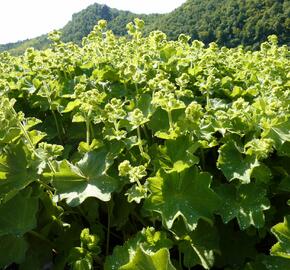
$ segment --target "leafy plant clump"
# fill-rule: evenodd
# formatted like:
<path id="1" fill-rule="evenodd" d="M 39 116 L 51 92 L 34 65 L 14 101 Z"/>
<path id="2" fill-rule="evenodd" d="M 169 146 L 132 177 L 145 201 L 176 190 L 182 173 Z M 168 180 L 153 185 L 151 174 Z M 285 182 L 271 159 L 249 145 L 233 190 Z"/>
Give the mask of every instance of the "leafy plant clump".
<path id="1" fill-rule="evenodd" d="M 212 43 L 206 48 L 202 42 L 192 41 L 185 35 L 180 35 L 178 41 L 168 41 L 166 35 L 158 30 L 146 37 L 142 36 L 143 20 L 136 19 L 127 26 L 129 37 L 120 39 L 106 29 L 106 21 L 100 21 L 79 46 L 73 43 L 61 43 L 59 31 L 51 33 L 52 47 L 43 51 L 28 49 L 23 56 L 15 57 L 5 52 L 0 57 L 0 269 L 77 269 L 134 270 L 203 269 L 254 270 L 290 269 L 290 118 L 289 51 L 287 46 L 278 47 L 276 36 L 270 36 L 257 52 L 246 51 L 241 47 L 230 49 Z"/>

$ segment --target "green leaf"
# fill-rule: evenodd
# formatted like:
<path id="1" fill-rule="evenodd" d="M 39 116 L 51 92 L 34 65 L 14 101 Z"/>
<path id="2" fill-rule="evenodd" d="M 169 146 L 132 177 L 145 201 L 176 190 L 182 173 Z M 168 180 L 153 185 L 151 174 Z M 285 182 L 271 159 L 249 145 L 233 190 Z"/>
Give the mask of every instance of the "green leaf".
<path id="1" fill-rule="evenodd" d="M 29 174 L 27 160 L 23 144 L 18 144 L 16 145 L 12 145 L 4 152 L 0 153 L 0 203 L 3 199 L 3 201 L 8 200 L 12 197 L 19 191 L 23 189 L 28 185 L 34 180 L 33 176 Z"/>
<path id="2" fill-rule="evenodd" d="M 137 101 L 138 108 L 142 111 L 145 116 L 149 118 L 152 114 L 154 110 L 152 104 L 151 105 L 152 97 L 152 96 L 148 94 L 142 94 L 138 100 Z"/>
<path id="3" fill-rule="evenodd" d="M 73 270 L 89 270 L 93 269 L 93 259 L 89 252 L 87 252 L 84 248 L 78 247 L 77 248 L 73 248 L 70 252 L 68 258 L 68 262 L 72 267 Z"/>
<path id="4" fill-rule="evenodd" d="M 271 270 L 275 269 L 280 270 L 286 270 L 290 269 L 290 260 L 288 259 L 283 258 L 274 256 L 270 256 L 260 255 L 256 258 L 255 262 L 248 263 L 244 269 L 245 270 Z"/>
<path id="5" fill-rule="evenodd" d="M 240 180 L 243 184 L 250 183 L 251 179 L 251 175 L 254 168 L 259 166 L 258 160 L 253 156 L 249 156 L 243 157 L 242 153 L 239 150 L 235 142 L 234 141 L 230 141 L 225 144 L 219 149 L 219 155 L 217 163 L 218 168 L 221 169 L 228 181 L 232 181 L 232 180 L 236 179 Z"/>
<path id="6" fill-rule="evenodd" d="M 258 182 L 268 184 L 270 181 L 272 177 L 272 173 L 270 168 L 264 164 L 262 163 L 261 162 L 259 166 L 254 168 L 252 174 L 252 178 L 256 179 Z"/>
<path id="7" fill-rule="evenodd" d="M 67 113 L 72 111 L 77 108 L 81 105 L 81 101 L 77 99 L 76 100 L 69 102 L 66 107 L 62 112 L 63 113 Z"/>
<path id="8" fill-rule="evenodd" d="M 73 268 L 71 269 L 76 270 L 89 270 L 93 269 L 93 266 L 91 260 L 90 262 L 90 258 L 88 254 L 86 257 L 76 261 L 77 262 L 74 262 L 72 266 Z"/>
<path id="9" fill-rule="evenodd" d="M 202 266 L 206 269 L 210 269 L 214 265 L 215 257 L 215 253 L 219 253 L 219 237 L 217 231 L 215 227 L 206 222 L 201 220 L 198 224 L 197 228 L 193 231 L 188 233 L 186 229 L 180 223 L 175 226 L 172 230 L 176 235 L 177 240 L 179 240 L 179 248 L 182 253 L 184 253 L 184 266 L 190 268 L 195 266 L 198 264 Z"/>
<path id="10" fill-rule="evenodd" d="M 14 140 L 18 138 L 21 133 L 21 132 L 20 128 L 16 127 L 11 127 L 7 129 L 1 127 L 0 136 L 0 142 L 4 144 L 13 142 Z"/>
<path id="11" fill-rule="evenodd" d="M 174 270 L 176 269 L 172 264 L 170 260 L 170 255 L 168 249 L 164 248 L 163 248 L 159 250 L 155 253 L 147 253 L 141 246 L 139 247 L 138 247 L 134 257 L 132 261 L 125 265 L 120 267 L 119 270 Z"/>
<path id="12" fill-rule="evenodd" d="M 167 239 L 165 232 L 159 232 L 152 228 L 144 228 L 141 232 L 137 233 L 135 237 L 130 239 L 122 246 L 117 246 L 115 247 L 112 255 L 107 257 L 105 263 L 104 270 L 124 269 L 121 267 L 126 267 L 134 265 L 134 262 L 139 264 L 141 267 L 143 261 L 148 262 L 151 268 L 153 262 L 153 266 L 157 258 L 166 261 L 167 265 L 170 265 L 168 248 L 172 245 L 170 240 Z M 163 249 L 167 250 L 167 256 L 165 253 L 163 250 L 160 254 L 158 251 Z M 150 255 L 155 255 L 153 254 L 158 253 L 158 255 L 152 259 Z M 142 252 L 137 250 L 142 246 Z M 125 269 L 130 269 L 132 268 L 123 268 Z"/>
<path id="13" fill-rule="evenodd" d="M 233 222 L 228 224 L 225 226 L 221 221 L 215 224 L 218 230 L 218 234 L 220 239 L 219 243 L 220 247 L 220 254 L 216 255 L 215 266 L 219 269 L 227 269 L 227 267 L 234 267 L 231 269 L 243 269 L 244 264 L 251 259 L 255 259 L 257 251 L 256 248 L 258 238 L 254 235 L 249 235 L 246 231 L 242 231 L 238 230 Z"/>
<path id="14" fill-rule="evenodd" d="M 276 147 L 276 149 L 280 149 L 283 145 L 286 142 L 290 142 L 290 117 L 287 121 L 276 126 L 271 127 L 270 130 L 266 130 L 262 135 L 263 137 L 272 139 L 273 140 L 274 140 Z"/>
<path id="15" fill-rule="evenodd" d="M 288 141 L 284 143 L 278 151 L 279 155 L 283 156 L 287 156 L 290 157 L 290 141 Z"/>
<path id="16" fill-rule="evenodd" d="M 45 265 L 50 265 L 53 259 L 54 254 L 53 249 L 54 247 L 47 241 L 45 240 L 47 239 L 44 232 L 41 234 L 39 233 L 35 235 L 33 231 L 32 233 L 26 233 L 25 237 L 29 245 L 25 255 L 25 259 L 21 262 L 19 269 L 20 270 L 36 270 L 43 269 Z M 68 238 L 63 238 L 66 239 L 63 241 L 67 246 Z M 43 237 L 44 238 L 38 237 L 36 236 L 39 235 Z M 62 269 L 64 268 L 59 268 Z"/>
<path id="17" fill-rule="evenodd" d="M 33 145 L 37 145 L 42 139 L 46 137 L 46 133 L 40 131 L 34 130 L 28 132 L 30 138 Z"/>
<path id="18" fill-rule="evenodd" d="M 148 126 L 153 132 L 156 137 L 164 139 L 168 139 L 175 140 L 180 134 L 179 129 L 176 124 L 175 122 L 177 121 L 181 114 L 181 110 L 174 111 L 172 112 L 173 128 L 170 128 L 169 121 L 168 113 L 160 108 L 157 108 L 156 110 L 150 119 L 150 121 L 148 124 Z"/>
<path id="19" fill-rule="evenodd" d="M 274 226 L 271 230 L 278 240 L 278 244 L 277 242 L 271 249 L 271 255 L 279 256 L 285 258 L 290 259 L 290 216 L 286 216 L 283 223 L 280 223 Z"/>
<path id="20" fill-rule="evenodd" d="M 100 238 L 95 234 L 91 234 L 89 228 L 84 228 L 86 229 L 83 229 L 80 235 L 81 245 L 81 247 L 85 248 L 92 253 L 92 254 L 97 255 L 100 253 L 100 249 L 99 244 Z"/>
<path id="21" fill-rule="evenodd" d="M 290 192 L 290 175 L 288 175 L 284 177 L 281 181 L 278 187 L 278 191 L 279 190 L 286 192 Z"/>
<path id="22" fill-rule="evenodd" d="M 126 191 L 125 195 L 128 196 L 128 202 L 130 202 L 130 203 L 134 201 L 139 204 L 140 203 L 142 199 L 146 198 L 147 194 L 147 189 L 142 186 L 139 186 L 136 184 L 134 185 Z"/>
<path id="23" fill-rule="evenodd" d="M 158 108 L 154 113 L 151 118 L 151 120 L 148 124 L 149 128 L 155 132 L 162 130 L 162 131 L 170 129 L 169 128 L 168 115 L 165 111 L 160 108 Z"/>
<path id="24" fill-rule="evenodd" d="M 175 172 L 170 174 L 166 174 L 162 170 L 158 172 L 156 176 L 148 179 L 148 187 L 151 193 L 151 194 L 145 202 L 145 209 L 157 212 L 161 214 L 163 223 L 169 229 L 172 227 L 174 222 L 179 216 L 183 218 L 185 224 L 190 230 L 194 230 L 197 225 L 199 219 L 203 219 L 211 223 L 214 211 L 219 208 L 220 200 L 216 193 L 210 188 L 211 180 L 211 176 L 207 173 L 200 172 L 196 167 L 189 168 L 191 169 L 186 170 L 179 174 Z"/>
<path id="25" fill-rule="evenodd" d="M 129 203 L 127 197 L 125 197 L 122 193 L 120 194 L 116 194 L 116 196 L 114 196 L 113 207 L 114 205 L 111 217 L 111 225 L 117 229 L 117 230 L 121 231 L 128 222 L 130 222 L 129 219 L 134 212 L 135 214 L 135 204 Z"/>
<path id="26" fill-rule="evenodd" d="M 175 140 L 167 140 L 164 148 L 160 147 L 161 153 L 161 157 L 157 156 L 161 166 L 167 173 L 176 172 L 180 173 L 186 169 L 191 167 L 199 162 L 199 158 L 193 154 L 197 149 L 199 147 L 199 143 L 192 142 L 189 138 L 185 137 L 180 137 Z"/>
<path id="27" fill-rule="evenodd" d="M 20 263 L 24 260 L 28 245 L 24 238 L 22 237 L 10 235 L 0 236 L 0 244 L 1 242 L 0 249 L 0 268 L 6 269 L 5 268 L 5 267 L 13 263 Z"/>
<path id="28" fill-rule="evenodd" d="M 175 47 L 171 44 L 167 44 L 164 48 L 163 47 L 161 51 L 160 49 L 160 56 L 163 61 L 167 61 L 172 57 L 176 55 L 176 51 L 177 52 Z"/>
<path id="29" fill-rule="evenodd" d="M 104 148 L 102 148 L 85 154 L 83 158 L 75 165 L 73 165 L 66 160 L 56 163 L 56 173 L 52 175 L 53 179 L 52 183 L 56 190 L 56 194 L 55 199 L 58 201 L 65 199 L 70 206 L 76 206 L 81 204 L 87 197 L 94 197 L 104 201 L 109 201 L 111 198 L 111 193 L 115 191 L 118 187 L 118 183 L 117 180 L 107 174 L 108 169 L 110 168 L 114 161 L 115 156 L 109 152 Z"/>
<path id="30" fill-rule="evenodd" d="M 235 185 L 227 184 L 223 185 L 217 189 L 217 192 L 222 199 L 222 204 L 220 209 L 220 213 L 222 217 L 224 222 L 227 223 L 236 217 L 238 221 L 240 228 L 243 230 L 247 228 L 252 225 L 258 228 L 262 228 L 265 222 L 265 218 L 263 212 L 264 211 L 270 208 L 270 203 L 266 196 L 266 191 L 262 188 L 256 184 L 251 183 L 246 185 L 242 185 L 236 189 Z"/>
<path id="31" fill-rule="evenodd" d="M 79 112 L 75 113 L 77 114 L 74 114 L 72 121 L 74 123 L 79 123 L 86 122 L 86 120 L 84 116 Z"/>
<path id="32" fill-rule="evenodd" d="M 31 189 L 26 189 L 19 193 L 10 200 L 4 204 L 0 204 L 0 236 L 8 234 L 21 235 L 31 230 L 36 227 L 37 223 L 36 216 L 38 209 L 38 197 L 32 197 L 31 193 L 32 193 Z"/>
<path id="33" fill-rule="evenodd" d="M 156 136 L 158 138 L 166 140 L 175 140 L 179 135 L 178 130 L 172 129 L 173 130 L 163 131 L 158 131 L 153 135 Z"/>
<path id="34" fill-rule="evenodd" d="M 89 144 L 85 142 L 80 142 L 79 147 L 78 145 L 78 150 L 79 152 L 84 154 L 88 152 L 92 151 L 99 148 L 103 146 L 103 143 L 100 141 L 95 139 L 94 138 L 90 144 Z"/>

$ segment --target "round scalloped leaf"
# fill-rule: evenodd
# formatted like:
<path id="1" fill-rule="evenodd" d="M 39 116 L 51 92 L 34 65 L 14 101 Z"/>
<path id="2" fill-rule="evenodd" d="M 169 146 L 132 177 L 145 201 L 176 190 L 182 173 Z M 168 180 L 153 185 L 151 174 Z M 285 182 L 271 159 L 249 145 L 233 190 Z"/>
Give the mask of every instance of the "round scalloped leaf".
<path id="1" fill-rule="evenodd" d="M 219 150 L 219 157 L 217 163 L 217 167 L 222 170 L 223 173 L 229 182 L 235 179 L 239 180 L 243 183 L 250 183 L 251 179 L 250 179 L 254 168 L 259 166 L 259 162 L 257 160 L 255 156 L 248 156 L 244 157 L 237 147 L 236 143 L 233 141 L 229 141 L 222 146 Z"/>
<path id="2" fill-rule="evenodd" d="M 6 269 L 5 267 L 13 263 L 19 263 L 23 262 L 28 246 L 28 245 L 23 237 L 21 237 L 10 235 L 0 236 L 0 241 L 1 245 L 0 246 L 0 268 L 2 269 Z"/>
<path id="3" fill-rule="evenodd" d="M 170 260 L 170 256 L 169 252 L 167 248 L 163 248 L 154 253 L 155 252 L 147 253 L 141 246 L 139 247 L 138 247 L 134 257 L 132 261 L 131 261 L 127 264 L 119 268 L 119 270 L 176 270 L 176 269 L 172 264 Z"/>
<path id="4" fill-rule="evenodd" d="M 244 270 L 274 270 L 272 269 L 279 270 L 289 270 L 290 268 L 290 260 L 288 259 L 283 258 L 274 256 L 270 256 L 260 255 L 256 258 L 255 262 L 251 262 L 247 264 Z"/>
<path id="5" fill-rule="evenodd" d="M 38 210 L 38 197 L 31 197 L 32 189 L 26 189 L 16 195 L 10 200 L 4 204 L 0 204 L 0 236 L 3 235 L 9 234 L 22 235 L 27 232 L 31 230 L 37 226 L 36 214 Z"/>
<path id="6" fill-rule="evenodd" d="M 224 222 L 227 223 L 232 219 L 237 218 L 240 228 L 243 230 L 253 225 L 257 228 L 262 228 L 265 222 L 264 211 L 270 208 L 270 203 L 266 196 L 266 190 L 254 183 L 252 183 L 245 185 L 241 185 L 237 190 L 234 185 L 228 184 L 223 185 L 217 189 L 217 192 L 222 199 L 222 204 L 219 212 L 220 212 Z"/>
<path id="7" fill-rule="evenodd" d="M 179 173 L 191 167 L 199 162 L 199 158 L 193 154 L 197 150 L 199 146 L 199 142 L 194 142 L 187 137 L 178 137 L 176 140 L 166 140 L 164 149 L 161 148 L 161 155 L 157 157 L 160 164 L 163 169 L 168 173 L 175 172 Z"/>
<path id="8" fill-rule="evenodd" d="M 170 240 L 166 236 L 165 232 L 161 232 L 157 231 L 153 228 L 144 228 L 142 231 L 137 233 L 134 238 L 129 239 L 123 246 L 117 246 L 115 247 L 112 255 L 107 257 L 105 263 L 104 270 L 132 269 L 137 269 L 135 268 L 129 268 L 137 264 L 141 267 L 145 262 L 145 266 L 151 267 L 155 265 L 158 260 L 165 261 L 167 265 L 171 265 L 169 255 L 168 249 L 172 245 Z M 151 269 L 167 269 L 165 268 L 137 268 L 146 270 Z M 163 249 L 168 252 L 163 251 L 159 253 L 157 252 Z M 139 250 L 141 246 L 142 246 L 142 250 Z M 154 254 L 158 254 L 155 257 Z M 128 268 L 122 268 L 124 267 L 130 267 Z"/>
<path id="9" fill-rule="evenodd" d="M 118 183 L 116 179 L 108 175 L 107 171 L 113 163 L 114 159 L 114 155 L 103 148 L 85 154 L 83 158 L 75 165 L 73 165 L 66 160 L 56 163 L 56 173 L 52 174 L 53 179 L 52 183 L 56 190 L 55 200 L 59 201 L 65 199 L 70 206 L 76 206 L 82 203 L 87 197 L 94 197 L 104 201 L 109 201 L 111 198 L 111 193 L 115 191 L 118 187 Z"/>
<path id="10" fill-rule="evenodd" d="M 13 196 L 20 190 L 24 188 L 33 181 L 33 177 L 29 177 L 27 167 L 28 166 L 25 152 L 21 143 L 16 145 L 11 145 L 5 152 L 3 151 L 0 155 L 0 201 L 3 200 L 3 202 Z"/>
<path id="11" fill-rule="evenodd" d="M 290 259 L 290 216 L 286 216 L 283 223 L 280 223 L 274 226 L 271 230 L 278 240 L 278 244 L 277 242 L 271 249 L 271 255 L 279 256 L 285 258 Z"/>
<path id="12" fill-rule="evenodd" d="M 216 228 L 205 221 L 201 220 L 198 224 L 197 228 L 194 231 L 188 232 L 183 223 L 184 222 L 176 222 L 172 230 L 174 233 L 177 240 L 180 240 L 178 245 L 180 250 L 184 255 L 184 266 L 190 268 L 195 266 L 199 264 L 205 269 L 209 269 L 213 266 L 215 261 L 216 253 L 219 254 L 219 236 Z"/>
<path id="13" fill-rule="evenodd" d="M 145 202 L 145 209 L 160 213 L 162 217 L 163 223 L 169 229 L 172 227 L 174 222 L 179 216 L 183 218 L 185 224 L 190 230 L 194 230 L 197 225 L 199 219 L 203 219 L 211 222 L 214 212 L 219 208 L 220 200 L 217 194 L 210 188 L 211 180 L 210 174 L 199 171 L 195 166 L 179 174 L 175 172 L 167 175 L 164 171 L 159 171 L 156 176 L 148 179 L 148 187 L 151 193 L 149 197 Z"/>
<path id="14" fill-rule="evenodd" d="M 287 121 L 276 126 L 271 127 L 270 130 L 266 131 L 262 134 L 263 137 L 272 139 L 275 143 L 276 149 L 280 150 L 280 149 L 283 145 L 286 142 L 290 142 L 290 117 Z"/>

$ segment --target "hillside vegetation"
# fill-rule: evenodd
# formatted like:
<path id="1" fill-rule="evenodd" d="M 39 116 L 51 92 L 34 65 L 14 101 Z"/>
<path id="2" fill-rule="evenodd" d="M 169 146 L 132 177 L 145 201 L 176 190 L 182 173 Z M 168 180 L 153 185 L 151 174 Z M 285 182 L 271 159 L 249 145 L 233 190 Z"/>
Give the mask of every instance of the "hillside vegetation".
<path id="1" fill-rule="evenodd" d="M 250 46 L 255 48 L 270 35 L 274 34 L 279 37 L 279 41 L 283 44 L 289 44 L 290 38 L 290 2 L 287 0 L 207 0 L 203 1 L 195 0 L 189 0 L 179 8 L 169 14 L 158 17 L 153 24 L 147 26 L 149 30 L 155 29 L 159 29 L 165 32 L 172 39 L 176 39 L 181 32 L 190 35 L 193 39 L 197 39 L 207 43 L 214 41 L 221 45 L 229 47 L 234 47 L 240 45 Z"/>
<path id="2" fill-rule="evenodd" d="M 59 31 L 49 34 L 52 44 L 50 48 L 42 51 L 31 48 L 18 58 L 6 52 L 0 54 L 0 269 L 54 269 L 91 270 L 95 269 L 114 270 L 186 270 L 190 269 L 235 270 L 290 270 L 290 131 L 289 50 L 287 46 L 279 46 L 277 37 L 272 35 L 255 51 L 222 47 L 212 43 L 208 46 L 197 40 L 189 43 L 189 37 L 183 34 L 175 41 L 170 41 L 162 31 L 155 31 L 144 37 L 142 33 L 144 22 L 138 19 L 128 25 L 128 36 L 120 38 L 107 29 L 105 20 L 100 21 L 83 41 L 83 45 L 61 42 Z"/>
<path id="3" fill-rule="evenodd" d="M 277 35 L 281 44 L 289 44 L 290 40 L 290 2 L 286 0 L 207 0 L 203 1 L 197 0 L 188 0 L 186 3 L 172 12 L 164 15 L 142 15 L 110 8 L 104 5 L 94 4 L 80 12 L 73 15 L 72 20 L 61 30 L 63 33 L 63 40 L 66 42 L 73 41 L 80 44 L 82 38 L 90 33 L 97 20 L 106 19 L 108 22 L 109 29 L 113 30 L 115 34 L 121 36 L 126 34 L 126 24 L 131 21 L 137 16 L 145 21 L 145 27 L 144 31 L 148 34 L 152 30 L 160 30 L 167 34 L 170 39 L 176 40 L 181 33 L 184 33 L 207 44 L 213 41 L 217 42 L 219 45 L 231 47 L 242 45 L 256 49 L 261 42 L 265 41 L 267 36 L 273 34 Z M 13 53 L 19 54 L 29 47 L 33 47 L 38 49 L 46 47 L 48 44 L 47 36 L 44 35 L 40 37 L 22 42 L 0 45 L 0 51 L 9 50 Z"/>

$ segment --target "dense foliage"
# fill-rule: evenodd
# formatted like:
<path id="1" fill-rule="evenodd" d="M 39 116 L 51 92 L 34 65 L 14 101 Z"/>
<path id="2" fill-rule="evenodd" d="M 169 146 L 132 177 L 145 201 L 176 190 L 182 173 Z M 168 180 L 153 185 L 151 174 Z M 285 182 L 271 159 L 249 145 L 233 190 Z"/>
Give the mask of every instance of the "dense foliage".
<path id="1" fill-rule="evenodd" d="M 189 0 L 186 3 L 172 12 L 164 15 L 138 15 L 138 17 L 143 19 L 146 23 L 144 31 L 147 35 L 153 30 L 160 30 L 166 33 L 170 39 L 176 40 L 181 33 L 189 35 L 194 39 L 198 39 L 207 44 L 214 41 L 223 46 L 233 47 L 242 45 L 257 49 L 260 43 L 266 40 L 267 36 L 274 34 L 278 36 L 281 44 L 290 44 L 290 2 L 285 0 Z M 137 16 L 133 13 L 109 8 L 105 5 L 94 4 L 80 12 L 73 15 L 72 20 L 62 29 L 64 42 L 72 41 L 78 43 L 91 32 L 97 20 L 104 19 L 108 21 L 109 28 L 117 35 L 121 36 L 126 35 L 125 26 Z M 14 43 L 0 46 L 0 50 L 10 50 L 14 53 L 24 52 L 26 48 L 33 46 L 38 49 L 48 46 L 48 41 L 45 35 L 41 37 L 23 42 Z"/>
<path id="2" fill-rule="evenodd" d="M 207 44 L 214 41 L 223 46 L 232 47 L 242 45 L 257 49 L 259 45 L 262 41 L 266 40 L 267 36 L 274 34 L 278 36 L 280 43 L 289 45 L 290 41 L 290 2 L 286 0 L 211 0 L 202 1 L 193 0 L 189 0 L 179 8 L 169 14 L 157 18 L 154 23 L 148 26 L 148 30 L 159 29 L 163 31 L 172 39 L 177 39 L 181 32 L 189 35 L 194 39 L 198 39 Z"/>
<path id="3" fill-rule="evenodd" d="M 52 47 L 43 51 L 28 49 L 24 55 L 16 57 L 4 52 L 0 56 L 0 269 L 7 267 L 34 270 L 46 268 L 61 269 L 103 269 L 154 270 L 179 269 L 290 270 L 290 209 L 289 205 L 290 185 L 290 123 L 289 54 L 287 46 L 278 47 L 276 36 L 269 37 L 269 41 L 262 44 L 258 52 L 245 51 L 241 48 L 219 48 L 214 42 L 207 47 L 200 41 L 189 42 L 189 36 L 180 35 L 177 41 L 168 41 L 165 34 L 159 31 L 150 33 L 148 37 L 142 37 L 143 21 L 137 19 L 127 26 L 129 38 L 118 38 L 110 31 L 105 31 L 106 21 L 101 21 L 83 41 L 82 47 L 72 43 L 62 43 L 58 32 L 51 33 Z"/>

